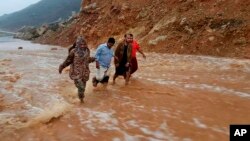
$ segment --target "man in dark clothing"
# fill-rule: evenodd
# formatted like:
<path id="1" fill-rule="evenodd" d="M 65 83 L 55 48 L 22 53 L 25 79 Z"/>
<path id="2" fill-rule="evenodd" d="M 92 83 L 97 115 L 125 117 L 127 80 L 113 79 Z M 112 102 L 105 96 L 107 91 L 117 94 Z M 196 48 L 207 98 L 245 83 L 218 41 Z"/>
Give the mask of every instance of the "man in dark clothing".
<path id="1" fill-rule="evenodd" d="M 115 80 L 119 75 L 123 75 L 125 79 L 125 84 L 127 85 L 129 81 L 130 73 L 130 63 L 132 56 L 132 44 L 133 38 L 130 34 L 126 34 L 125 36 L 125 40 L 123 42 L 119 43 L 115 51 L 115 57 L 114 61 L 116 69 L 115 72 L 113 79 L 113 84 L 115 84 Z"/>

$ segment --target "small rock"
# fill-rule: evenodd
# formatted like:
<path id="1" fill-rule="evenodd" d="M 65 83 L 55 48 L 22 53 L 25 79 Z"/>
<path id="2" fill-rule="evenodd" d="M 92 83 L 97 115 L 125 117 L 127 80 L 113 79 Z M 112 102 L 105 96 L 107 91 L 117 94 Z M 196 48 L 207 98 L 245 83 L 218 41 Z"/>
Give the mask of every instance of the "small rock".
<path id="1" fill-rule="evenodd" d="M 214 40 L 214 36 L 212 36 L 208 38 L 210 40 L 208 41 L 213 41 Z"/>
<path id="2" fill-rule="evenodd" d="M 23 47 L 18 47 L 18 49 L 23 49 Z"/>
<path id="3" fill-rule="evenodd" d="M 125 16 L 123 15 L 121 16 L 120 17 L 119 15 L 118 20 L 122 20 L 121 21 L 125 19 Z"/>
<path id="4" fill-rule="evenodd" d="M 219 17 L 223 16 L 223 13 L 217 13 L 217 16 L 221 16 Z"/>
<path id="5" fill-rule="evenodd" d="M 89 24 L 87 24 L 86 27 L 90 28 L 92 26 Z"/>
<path id="6" fill-rule="evenodd" d="M 220 49 L 218 48 L 216 48 L 217 53 L 220 53 Z"/>
<path id="7" fill-rule="evenodd" d="M 128 4 L 124 3 L 123 2 L 121 9 L 123 11 L 129 9 L 129 8 Z"/>
<path id="8" fill-rule="evenodd" d="M 187 20 L 185 16 L 184 18 L 181 19 L 180 25 L 181 25 L 185 24 Z"/>
<path id="9" fill-rule="evenodd" d="M 214 30 L 209 27 L 206 27 L 206 31 L 210 33 L 214 32 L 212 31 Z"/>
<path id="10" fill-rule="evenodd" d="M 165 35 L 161 36 L 159 36 L 153 40 L 149 40 L 148 43 L 150 45 L 156 45 L 159 43 L 157 42 L 163 41 L 167 39 L 167 36 Z"/>
<path id="11" fill-rule="evenodd" d="M 187 30 L 190 34 L 194 33 L 193 29 L 187 26 L 185 26 L 185 30 Z"/>
<path id="12" fill-rule="evenodd" d="M 247 41 L 245 37 L 241 37 L 241 38 L 233 40 L 233 43 L 236 45 L 242 45 L 247 43 Z"/>
<path id="13" fill-rule="evenodd" d="M 51 50 L 59 50 L 56 48 L 51 48 Z"/>
<path id="14" fill-rule="evenodd" d="M 136 19 L 144 18 L 149 15 L 147 10 L 146 9 L 142 9 L 138 15 L 137 15 Z"/>
<path id="15" fill-rule="evenodd" d="M 98 8 L 97 7 L 97 4 L 96 3 L 92 3 L 84 7 L 85 10 L 94 9 Z"/>

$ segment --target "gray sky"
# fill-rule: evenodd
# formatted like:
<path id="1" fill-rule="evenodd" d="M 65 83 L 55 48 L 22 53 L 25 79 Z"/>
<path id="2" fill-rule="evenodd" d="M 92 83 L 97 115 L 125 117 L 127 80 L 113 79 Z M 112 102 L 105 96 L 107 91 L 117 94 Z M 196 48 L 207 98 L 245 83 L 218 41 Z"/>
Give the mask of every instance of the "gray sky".
<path id="1" fill-rule="evenodd" d="M 8 14 L 13 12 L 18 11 L 25 8 L 26 7 L 30 5 L 38 2 L 39 1 L 41 0 L 0 0 L 0 16 L 4 14 Z"/>

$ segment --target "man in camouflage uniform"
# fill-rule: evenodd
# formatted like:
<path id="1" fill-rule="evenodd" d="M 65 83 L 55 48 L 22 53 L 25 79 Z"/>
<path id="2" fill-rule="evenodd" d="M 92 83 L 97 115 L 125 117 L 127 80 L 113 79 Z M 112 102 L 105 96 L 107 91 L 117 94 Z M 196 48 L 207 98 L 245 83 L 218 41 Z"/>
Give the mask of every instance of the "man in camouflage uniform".
<path id="1" fill-rule="evenodd" d="M 85 40 L 81 37 L 78 37 L 76 43 L 76 47 L 70 51 L 70 52 L 67 58 L 59 67 L 59 72 L 61 75 L 62 70 L 66 67 L 70 65 L 70 68 L 69 75 L 72 80 L 74 80 L 75 85 L 78 89 L 78 96 L 81 102 L 83 102 L 86 83 L 89 79 L 90 70 L 89 69 L 89 63 L 94 62 L 96 58 L 90 57 L 90 51 Z"/>

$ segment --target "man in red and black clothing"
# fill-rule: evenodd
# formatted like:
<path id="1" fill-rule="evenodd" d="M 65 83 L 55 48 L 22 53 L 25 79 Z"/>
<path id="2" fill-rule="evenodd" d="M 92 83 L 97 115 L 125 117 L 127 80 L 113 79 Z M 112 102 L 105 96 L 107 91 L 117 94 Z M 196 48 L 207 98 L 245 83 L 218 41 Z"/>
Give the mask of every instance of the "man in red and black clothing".
<path id="1" fill-rule="evenodd" d="M 137 40 L 136 42 L 133 38 L 132 46 L 132 52 L 131 56 L 132 56 L 130 64 L 131 64 L 130 75 L 134 73 L 138 68 L 137 58 L 136 57 L 136 53 L 137 51 L 142 54 L 143 58 L 146 59 L 146 57 L 142 50 L 137 42 Z M 132 36 L 133 37 L 133 34 L 129 34 Z"/>

